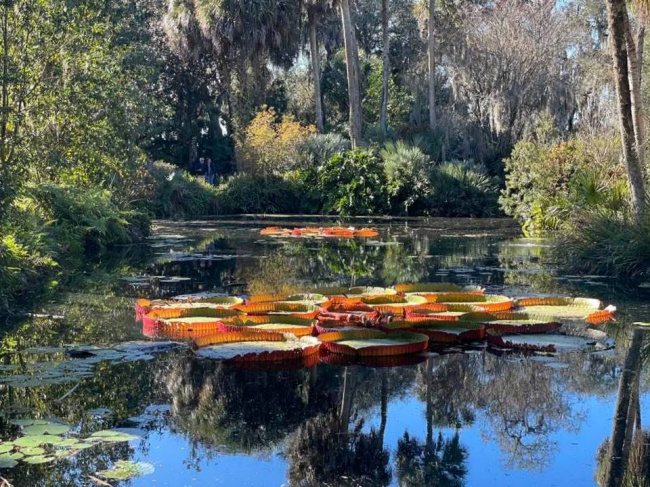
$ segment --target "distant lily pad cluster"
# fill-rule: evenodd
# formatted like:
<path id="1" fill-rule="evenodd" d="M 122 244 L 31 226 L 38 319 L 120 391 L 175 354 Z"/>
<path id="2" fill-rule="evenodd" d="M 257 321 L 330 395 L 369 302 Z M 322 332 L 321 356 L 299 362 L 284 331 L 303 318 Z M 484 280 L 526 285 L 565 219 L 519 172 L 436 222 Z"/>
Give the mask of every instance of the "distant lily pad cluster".
<path id="1" fill-rule="evenodd" d="M 13 468 L 20 462 L 28 464 L 43 464 L 70 457 L 84 450 L 102 444 L 135 441 L 140 437 L 118 430 L 103 430 L 95 432 L 84 438 L 70 434 L 71 426 L 60 422 L 41 419 L 19 419 L 10 422 L 20 428 L 19 435 L 14 439 L 0 442 L 0 468 Z"/>
<path id="2" fill-rule="evenodd" d="M 97 363 L 104 362 L 115 364 L 154 359 L 154 353 L 175 349 L 182 345 L 170 342 L 153 342 L 138 341 L 122 343 L 110 348 L 91 346 L 40 347 L 28 349 L 20 353 L 33 355 L 41 359 L 34 362 L 28 362 L 21 364 L 0 364 L 0 385 L 5 385 L 13 387 L 37 387 L 49 385 L 79 382 L 94 375 L 93 369 Z M 42 358 L 47 355 L 47 360 Z"/>

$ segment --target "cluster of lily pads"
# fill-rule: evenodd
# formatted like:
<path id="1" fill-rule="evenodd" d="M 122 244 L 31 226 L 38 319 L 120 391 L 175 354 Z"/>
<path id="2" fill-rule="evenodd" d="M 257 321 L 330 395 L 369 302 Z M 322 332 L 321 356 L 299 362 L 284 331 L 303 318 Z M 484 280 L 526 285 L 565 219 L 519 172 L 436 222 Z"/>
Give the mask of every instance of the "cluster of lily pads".
<path id="1" fill-rule="evenodd" d="M 609 347 L 606 333 L 595 329 L 595 325 L 612 320 L 615 308 L 603 306 L 601 301 L 589 298 L 539 297 L 515 299 L 505 296 L 485 294 L 482 288 L 439 283 L 435 284 L 406 284 L 385 288 L 368 287 L 315 289 L 308 293 L 292 295 L 260 295 L 241 297 L 203 294 L 199 296 L 187 295 L 169 300 L 139 300 L 136 306 L 136 315 L 143 320 L 143 329 L 146 335 L 193 339 L 200 355 L 232 361 L 266 361 L 305 358 L 324 350 L 333 354 L 361 357 L 413 354 L 426 350 L 430 344 L 455 345 L 487 341 L 491 347 L 552 353 L 579 348 L 603 349 Z"/>
<path id="2" fill-rule="evenodd" d="M 136 341 L 118 344 L 112 347 L 102 347 L 86 345 L 73 345 L 58 347 L 36 347 L 27 349 L 20 352 L 23 356 L 30 355 L 40 358 L 47 355 L 47 360 L 38 360 L 33 362 L 25 361 L 19 364 L 0 364 L 0 386 L 5 385 L 13 387 L 33 387 L 78 382 L 85 378 L 93 377 L 95 365 L 101 362 L 112 364 L 118 364 L 136 361 L 153 359 L 155 353 L 176 349 L 184 345 L 168 341 L 162 342 Z"/>
<path id="3" fill-rule="evenodd" d="M 20 462 L 28 464 L 43 464 L 70 457 L 84 450 L 103 444 L 134 441 L 140 437 L 118 430 L 101 430 L 83 438 L 69 434 L 71 429 L 69 425 L 59 422 L 40 419 L 18 419 L 10 422 L 21 429 L 15 439 L 0 442 L 0 468 L 12 468 Z"/>

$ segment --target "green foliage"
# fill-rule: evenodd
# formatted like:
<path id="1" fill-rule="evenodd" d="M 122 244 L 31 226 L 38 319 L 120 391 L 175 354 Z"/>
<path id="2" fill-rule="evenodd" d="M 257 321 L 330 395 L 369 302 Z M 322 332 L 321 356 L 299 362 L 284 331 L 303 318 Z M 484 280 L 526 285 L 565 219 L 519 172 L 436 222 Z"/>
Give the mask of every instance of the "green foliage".
<path id="1" fill-rule="evenodd" d="M 231 214 L 264 213 L 274 214 L 283 213 L 295 213 L 300 204 L 300 197 L 299 186 L 280 176 L 270 176 L 264 177 L 245 174 L 235 174 L 217 187 L 217 195 L 216 208 L 218 214 Z"/>
<path id="2" fill-rule="evenodd" d="M 650 277 L 650 219 L 646 219 L 638 224 L 625 217 L 601 210 L 591 210 L 583 213 L 572 220 L 570 229 L 564 229 L 555 244 L 551 255 L 569 272 L 634 278 L 639 279 Z"/>
<path id="3" fill-rule="evenodd" d="M 318 170 L 318 188 L 323 201 L 323 212 L 328 213 L 337 213 L 343 215 L 367 215 L 380 214 L 385 210 L 387 201 L 386 178 L 382 162 L 378 155 L 373 150 L 353 150 L 333 157 Z"/>
<path id="4" fill-rule="evenodd" d="M 296 149 L 295 160 L 293 167 L 299 170 L 306 170 L 320 167 L 331 159 L 334 155 L 343 153 L 350 148 L 350 142 L 339 134 L 331 133 L 326 134 L 314 134 L 300 141 Z"/>
<path id="5" fill-rule="evenodd" d="M 380 154 L 383 160 L 391 209 L 395 212 L 403 215 L 422 213 L 430 189 L 427 174 L 430 159 L 417 147 L 409 146 L 401 141 L 395 143 L 387 143 Z"/>
<path id="6" fill-rule="evenodd" d="M 431 213 L 437 216 L 455 217 L 487 217 L 499 215 L 498 200 L 498 187 L 497 182 L 478 167 L 464 162 L 451 162 L 435 166 L 430 172 L 429 177 L 431 190 L 428 199 L 429 208 Z"/>
<path id="7" fill-rule="evenodd" d="M 363 100 L 363 109 L 365 114 L 364 121 L 370 124 L 378 124 L 381 102 L 383 65 L 381 59 L 372 56 L 369 61 L 365 96 Z M 395 129 L 399 129 L 408 125 L 409 119 L 410 108 L 413 102 L 413 96 L 403 87 L 397 85 L 393 76 L 389 76 L 388 89 L 388 124 Z"/>
<path id="8" fill-rule="evenodd" d="M 506 176 L 506 186 L 501 195 L 500 202 L 505 212 L 519 221 L 527 235 L 537 236 L 558 230 L 564 221 L 570 218 L 575 209 L 601 207 L 606 209 L 621 208 L 627 198 L 627 193 L 624 170 L 619 162 L 619 146 L 614 137 L 601 137 L 579 138 L 566 142 L 554 143 L 552 139 L 538 136 L 538 140 L 528 139 L 517 143 L 510 157 L 505 160 Z"/>
<path id="9" fill-rule="evenodd" d="M 215 203 L 216 193 L 216 188 L 206 183 L 203 177 L 195 177 L 173 165 L 161 162 L 154 162 L 152 172 L 154 188 L 152 200 L 144 207 L 157 218 L 171 218 L 176 219 L 193 218 L 214 213 L 216 209 Z"/>

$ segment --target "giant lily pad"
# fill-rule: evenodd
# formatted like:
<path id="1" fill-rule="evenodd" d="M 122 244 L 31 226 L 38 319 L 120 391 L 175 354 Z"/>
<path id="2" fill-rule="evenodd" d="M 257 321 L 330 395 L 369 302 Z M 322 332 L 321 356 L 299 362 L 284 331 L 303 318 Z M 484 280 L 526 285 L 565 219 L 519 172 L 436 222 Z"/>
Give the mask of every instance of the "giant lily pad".
<path id="1" fill-rule="evenodd" d="M 421 352 L 427 349 L 429 340 L 426 335 L 406 332 L 389 334 L 375 330 L 353 330 L 351 331 L 336 331 L 319 335 L 324 349 L 333 353 L 356 356 L 379 356 L 400 355 Z"/>
<path id="2" fill-rule="evenodd" d="M 44 449 L 40 447 L 25 447 L 20 449 L 21 453 L 22 453 L 26 456 L 34 456 L 41 455 L 45 454 L 45 449 Z"/>
<path id="3" fill-rule="evenodd" d="M 317 353 L 320 345 L 320 341 L 312 337 L 306 336 L 298 339 L 289 335 L 260 331 L 258 332 L 231 332 L 221 333 L 213 336 L 196 339 L 195 342 L 198 347 L 203 347 L 198 351 L 198 355 L 207 358 L 238 361 L 268 361 L 291 360 Z"/>
<path id="4" fill-rule="evenodd" d="M 149 463 L 143 462 L 136 462 L 119 460 L 114 466 L 109 469 L 97 472 L 98 476 L 108 479 L 119 480 L 127 480 L 131 478 L 152 474 L 155 470 L 154 466 Z"/>

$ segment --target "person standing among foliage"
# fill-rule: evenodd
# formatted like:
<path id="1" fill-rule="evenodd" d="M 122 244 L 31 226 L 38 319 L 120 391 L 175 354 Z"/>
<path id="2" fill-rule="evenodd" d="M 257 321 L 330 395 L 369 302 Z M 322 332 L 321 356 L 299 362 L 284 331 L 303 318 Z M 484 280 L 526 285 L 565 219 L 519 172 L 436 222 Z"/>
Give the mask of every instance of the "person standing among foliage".
<path id="1" fill-rule="evenodd" d="M 197 160 L 197 162 L 194 167 L 194 172 L 196 176 L 200 176 L 204 175 L 205 171 L 205 165 L 204 158 L 202 157 Z"/>
<path id="2" fill-rule="evenodd" d="M 216 174 L 214 165 L 211 158 L 207 158 L 206 167 L 205 174 L 206 172 L 206 180 L 210 185 L 214 185 L 216 177 Z"/>

